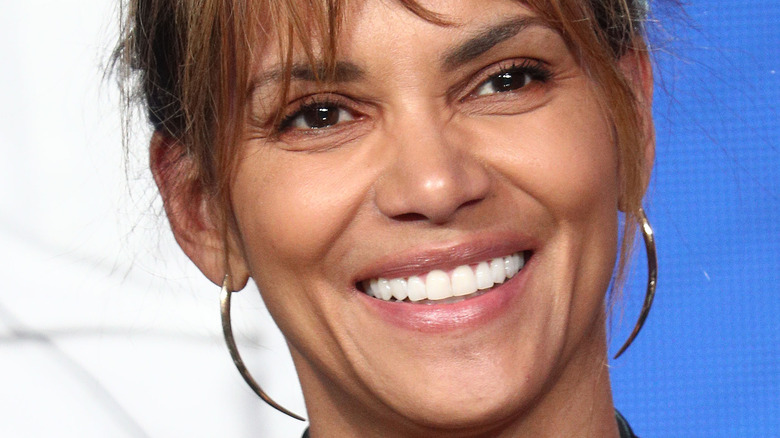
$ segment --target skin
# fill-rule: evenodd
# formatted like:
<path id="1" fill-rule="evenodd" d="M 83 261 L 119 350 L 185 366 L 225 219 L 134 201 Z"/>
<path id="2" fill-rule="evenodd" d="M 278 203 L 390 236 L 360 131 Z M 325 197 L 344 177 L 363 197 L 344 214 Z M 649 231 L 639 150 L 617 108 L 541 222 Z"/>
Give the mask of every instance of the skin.
<path id="1" fill-rule="evenodd" d="M 239 289 L 252 277 L 287 341 L 305 394 L 312 437 L 559 436 L 617 437 L 606 362 L 604 298 L 615 265 L 619 195 L 617 155 L 609 119 L 601 109 L 595 89 L 560 36 L 515 1 L 448 1 L 429 6 L 456 25 L 445 27 L 426 22 L 392 2 L 366 2 L 350 9 L 337 59 L 360 69 L 331 84 L 295 79 L 287 102 L 274 102 L 276 83 L 263 80 L 253 94 L 252 118 L 231 185 L 234 216 L 228 246 L 232 288 Z M 423 272 L 432 269 L 419 254 L 450 254 L 436 264 L 452 268 L 472 250 L 488 251 L 532 250 L 534 254 L 515 282 L 506 284 L 508 303 L 478 322 L 428 330 L 393 324 L 354 283 L 379 274 L 388 267 Z M 202 195 L 196 209 L 179 201 L 189 163 L 175 160 L 175 141 L 156 135 L 152 142 L 152 165 L 177 241 L 209 279 L 220 285 L 225 272 L 223 243 L 207 195 Z M 321 129 L 309 130 L 301 117 L 276 135 L 264 122 L 279 104 L 292 116 L 309 95 L 340 104 L 339 123 Z M 454 65 L 445 58 L 485 29 L 523 19 L 526 25 L 512 36 Z M 549 75 L 507 92 L 498 92 L 486 82 L 502 70 L 529 61 L 540 62 Z M 647 58 L 631 53 L 621 65 L 635 82 L 641 103 L 649 106 L 650 75 Z M 261 56 L 255 71 L 259 78 L 275 67 L 279 54 L 269 51 Z"/>

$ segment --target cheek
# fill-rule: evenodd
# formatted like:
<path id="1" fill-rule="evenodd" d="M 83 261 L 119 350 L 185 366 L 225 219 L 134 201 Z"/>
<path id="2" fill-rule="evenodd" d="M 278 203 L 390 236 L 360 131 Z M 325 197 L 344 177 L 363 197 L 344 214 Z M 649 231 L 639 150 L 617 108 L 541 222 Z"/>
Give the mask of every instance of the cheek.
<path id="1" fill-rule="evenodd" d="M 240 163 L 232 189 L 233 201 L 239 228 L 247 249 L 252 248 L 247 255 L 250 259 L 261 258 L 263 263 L 278 264 L 282 266 L 299 266 L 304 263 L 322 259 L 328 251 L 336 249 L 332 245 L 349 225 L 356 214 L 368 187 L 365 168 L 361 170 L 357 160 L 341 153 L 305 155 L 301 153 L 278 150 L 264 150 L 247 156 Z"/>
<path id="2" fill-rule="evenodd" d="M 599 110 L 594 98 L 585 96 L 577 99 L 561 99 L 530 113 L 513 117 L 497 118 L 476 122 L 468 135 L 468 141 L 482 144 L 486 160 L 515 186 L 542 205 L 558 219 L 584 217 L 597 206 L 612 209 L 616 208 L 618 191 L 617 154 L 608 120 Z"/>

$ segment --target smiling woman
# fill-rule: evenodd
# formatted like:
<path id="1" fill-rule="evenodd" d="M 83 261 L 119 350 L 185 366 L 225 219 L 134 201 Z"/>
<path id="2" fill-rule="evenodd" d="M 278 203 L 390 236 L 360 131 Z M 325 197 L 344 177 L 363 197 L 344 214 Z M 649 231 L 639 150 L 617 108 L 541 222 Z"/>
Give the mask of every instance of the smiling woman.
<path id="1" fill-rule="evenodd" d="M 497 437 L 612 437 L 633 435 L 613 408 L 606 358 L 606 297 L 615 270 L 619 286 L 652 165 L 654 136 L 650 113 L 652 78 L 642 30 L 644 4 L 629 0 L 486 1 L 239 1 L 138 0 L 129 4 L 126 34 L 120 53 L 129 72 L 136 72 L 154 130 L 150 161 L 174 234 L 183 250 L 210 280 L 226 289 L 223 310 L 230 347 L 229 291 L 242 289 L 251 276 L 288 343 L 304 393 L 312 437 Z M 618 230 L 621 211 L 626 229 Z M 622 238 L 621 262 L 615 265 Z"/>

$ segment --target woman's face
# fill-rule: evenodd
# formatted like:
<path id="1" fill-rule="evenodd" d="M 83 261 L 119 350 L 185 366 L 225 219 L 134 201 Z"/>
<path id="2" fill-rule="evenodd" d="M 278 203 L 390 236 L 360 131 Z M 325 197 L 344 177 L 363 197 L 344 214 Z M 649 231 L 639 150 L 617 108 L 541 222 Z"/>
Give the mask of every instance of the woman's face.
<path id="1" fill-rule="evenodd" d="M 232 186 L 237 232 L 245 262 L 272 314 L 288 340 L 310 410 L 337 408 L 332 415 L 441 427 L 488 424 L 508 418 L 560 389 L 567 376 L 582 375 L 582 368 L 604 360 L 603 302 L 614 264 L 616 249 L 618 186 L 616 146 L 595 89 L 561 37 L 528 9 L 511 0 L 434 2 L 430 8 L 455 25 L 441 26 L 425 21 L 394 2 L 364 1 L 350 9 L 339 46 L 336 80 L 318 85 L 304 53 L 296 53 L 289 99 L 281 104 L 285 117 L 274 133 L 262 122 L 250 124 Z M 277 73 L 279 54 L 270 49 L 257 64 L 251 114 L 258 122 L 271 118 L 281 81 Z"/>

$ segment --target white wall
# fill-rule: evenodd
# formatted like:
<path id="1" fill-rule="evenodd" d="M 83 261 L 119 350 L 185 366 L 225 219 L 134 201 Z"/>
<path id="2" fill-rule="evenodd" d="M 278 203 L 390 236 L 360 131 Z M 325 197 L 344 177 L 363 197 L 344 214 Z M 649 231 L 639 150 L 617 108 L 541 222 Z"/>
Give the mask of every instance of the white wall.
<path id="1" fill-rule="evenodd" d="M 305 425 L 276 413 L 259 401 L 236 373 L 220 335 L 217 287 L 206 281 L 179 252 L 162 217 L 151 179 L 144 166 L 147 129 L 138 130 L 133 136 L 127 173 L 122 151 L 117 94 L 113 79 L 104 80 L 104 68 L 117 34 L 116 4 L 109 0 L 27 0 L 23 2 L 2 1 L 0 10 L 0 273 L 0 436 L 7 437 L 292 437 L 299 436 Z M 306 413 L 283 340 L 267 315 L 253 286 L 235 298 L 235 330 L 251 370 L 272 396 L 296 412 Z"/>

